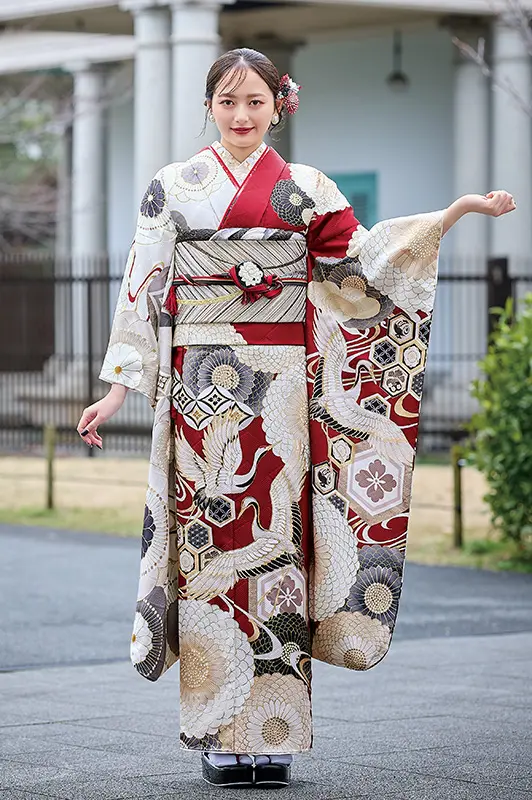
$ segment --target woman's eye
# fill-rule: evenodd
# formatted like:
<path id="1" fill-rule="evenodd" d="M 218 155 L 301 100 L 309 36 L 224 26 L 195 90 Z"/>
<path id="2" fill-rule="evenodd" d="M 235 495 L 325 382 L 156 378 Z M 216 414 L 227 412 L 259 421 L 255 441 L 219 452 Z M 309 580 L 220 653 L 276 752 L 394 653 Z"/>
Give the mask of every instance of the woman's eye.
<path id="1" fill-rule="evenodd" d="M 232 101 L 227 99 L 222 101 L 222 105 L 231 104 L 232 102 Z"/>
<path id="2" fill-rule="evenodd" d="M 251 103 L 253 104 L 260 105 L 262 104 L 260 100 L 252 100 Z"/>

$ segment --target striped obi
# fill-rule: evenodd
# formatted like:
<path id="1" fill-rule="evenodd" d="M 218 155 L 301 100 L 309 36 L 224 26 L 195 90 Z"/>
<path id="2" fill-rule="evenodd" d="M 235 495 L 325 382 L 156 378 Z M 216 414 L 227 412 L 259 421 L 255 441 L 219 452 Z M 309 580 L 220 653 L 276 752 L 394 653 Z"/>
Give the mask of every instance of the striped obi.
<path id="1" fill-rule="evenodd" d="M 173 288 L 177 307 L 176 324 L 237 323 L 284 323 L 303 322 L 305 318 L 307 288 L 306 239 L 297 235 L 287 239 L 216 239 L 184 241 L 176 243 Z"/>

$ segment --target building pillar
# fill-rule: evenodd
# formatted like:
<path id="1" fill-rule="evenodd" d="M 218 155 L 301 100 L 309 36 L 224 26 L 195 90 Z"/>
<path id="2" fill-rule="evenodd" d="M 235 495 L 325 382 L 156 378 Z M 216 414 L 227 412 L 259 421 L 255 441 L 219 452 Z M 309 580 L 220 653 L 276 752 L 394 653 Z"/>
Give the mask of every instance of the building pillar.
<path id="1" fill-rule="evenodd" d="M 220 53 L 220 37 L 218 31 L 220 4 L 209 0 L 172 0 L 172 68 L 173 72 L 172 111 L 172 139 L 171 154 L 173 160 L 183 161 L 189 158 L 204 146 L 200 137 L 204 125 L 205 115 L 205 80 L 209 69 Z"/>
<path id="2" fill-rule="evenodd" d="M 54 295 L 54 355 L 46 364 L 47 373 L 52 375 L 64 368 L 71 352 L 72 344 L 71 272 L 72 208 L 71 188 L 72 184 L 72 128 L 71 123 L 63 128 L 58 145 L 59 149 L 57 164 L 57 195 L 54 267 L 55 286 Z"/>
<path id="3" fill-rule="evenodd" d="M 454 149 L 454 199 L 469 193 L 484 194 L 489 191 L 490 97 L 489 82 L 478 66 L 456 48 L 454 75 L 454 122 L 453 127 Z M 470 393 L 471 382 L 478 377 L 478 361 L 485 354 L 487 345 L 487 289 L 484 279 L 473 282 L 459 281 L 443 287 L 449 297 L 449 316 L 446 321 L 447 333 L 445 339 L 451 343 L 452 363 L 451 391 L 447 398 L 449 412 L 464 418 L 470 417 L 476 407 Z M 452 272 L 459 276 L 485 276 L 487 269 L 488 243 L 488 217 L 478 214 L 469 214 L 458 222 L 452 232 L 453 255 Z M 466 28 L 454 28 L 455 35 L 476 49 L 480 37 L 486 38 L 486 31 L 473 23 Z"/>
<path id="4" fill-rule="evenodd" d="M 510 273 L 521 274 L 531 271 L 530 256 L 532 248 L 532 119 L 507 89 L 496 88 L 493 97 L 493 116 L 492 127 L 493 135 L 491 183 L 493 189 L 505 189 L 515 196 L 517 211 L 502 218 L 490 220 L 491 236 L 491 255 L 499 257 L 509 256 Z M 494 23 L 493 77 L 496 82 L 507 82 L 526 105 L 531 106 L 531 65 L 524 36 L 516 26 L 511 27 L 502 19 Z"/>
<path id="5" fill-rule="evenodd" d="M 133 13 L 136 49 L 134 76 L 134 157 L 135 215 L 148 185 L 156 172 L 170 161 L 171 77 L 170 15 L 168 9 L 157 4 L 157 0 L 129 0 L 120 6 Z"/>
<path id="6" fill-rule="evenodd" d="M 471 193 L 484 194 L 489 191 L 489 84 L 486 77 L 475 63 L 456 48 L 455 53 L 454 86 L 454 124 L 453 128 L 454 150 L 454 198 Z M 488 218 L 482 215 L 472 214 L 462 219 L 453 231 L 454 272 L 462 273 L 484 274 L 486 270 L 486 260 L 488 252 Z M 456 36 L 476 49 L 479 38 L 487 34 L 481 28 L 465 30 L 453 30 Z"/>
<path id="7" fill-rule="evenodd" d="M 105 72 L 97 66 L 85 63 L 68 66 L 74 77 L 73 104 L 72 155 L 72 275 L 73 281 L 72 304 L 72 318 L 74 323 L 72 332 L 73 354 L 77 356 L 85 356 L 91 348 L 93 353 L 101 353 L 108 333 L 108 289 L 105 279 L 108 273 L 106 246 L 106 230 L 105 217 L 106 195 L 105 191 L 104 100 Z M 102 282 L 94 281 L 90 293 L 87 278 L 95 279 L 102 275 Z M 93 332 L 90 343 L 88 337 L 89 321 Z"/>
<path id="8" fill-rule="evenodd" d="M 448 234 L 450 241 L 449 264 L 443 256 L 440 271 L 455 277 L 449 282 L 441 282 L 437 291 L 432 346 L 438 353 L 429 366 L 428 384 L 433 383 L 435 390 L 429 393 L 424 402 L 424 413 L 441 419 L 443 427 L 450 427 L 469 418 L 477 406 L 470 393 L 471 382 L 478 376 L 478 361 L 485 354 L 487 342 L 487 292 L 484 277 L 487 269 L 488 243 L 488 219 L 485 215 L 469 214 L 458 222 Z M 474 62 L 455 47 L 454 54 L 453 99 L 453 195 L 450 201 L 471 193 L 485 194 L 489 190 L 490 89 L 488 80 Z M 448 17 L 443 24 L 453 35 L 476 50 L 479 38 L 486 37 L 486 32 L 479 21 Z M 480 276 L 478 281 L 459 280 L 461 276 L 469 277 Z"/>

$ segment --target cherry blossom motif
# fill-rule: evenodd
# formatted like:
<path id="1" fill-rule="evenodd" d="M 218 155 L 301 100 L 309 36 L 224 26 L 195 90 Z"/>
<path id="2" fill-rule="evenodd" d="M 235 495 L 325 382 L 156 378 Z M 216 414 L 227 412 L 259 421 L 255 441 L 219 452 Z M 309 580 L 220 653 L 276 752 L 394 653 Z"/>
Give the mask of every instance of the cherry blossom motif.
<path id="1" fill-rule="evenodd" d="M 274 586 L 266 596 L 268 600 L 274 607 L 278 607 L 281 612 L 292 613 L 296 613 L 301 605 L 303 600 L 303 596 L 301 590 L 297 588 L 294 579 L 287 575 L 282 581 Z"/>
<path id="2" fill-rule="evenodd" d="M 361 487 L 367 489 L 367 495 L 374 503 L 378 502 L 384 498 L 386 492 L 390 492 L 397 486 L 397 482 L 390 473 L 386 473 L 386 468 L 380 460 L 377 459 L 368 465 L 368 469 L 364 469 L 360 471 L 355 475 L 355 479 Z"/>

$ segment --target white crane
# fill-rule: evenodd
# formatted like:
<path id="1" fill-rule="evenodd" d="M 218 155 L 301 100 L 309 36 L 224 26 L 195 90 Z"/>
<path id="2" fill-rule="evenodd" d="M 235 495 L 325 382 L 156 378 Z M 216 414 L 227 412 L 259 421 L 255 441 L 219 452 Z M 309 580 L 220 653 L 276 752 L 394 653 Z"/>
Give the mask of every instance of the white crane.
<path id="1" fill-rule="evenodd" d="M 250 486 L 255 476 L 259 460 L 271 449 L 271 445 L 257 448 L 250 471 L 242 475 L 236 474 L 242 462 L 242 451 L 237 417 L 230 411 L 223 415 L 216 416 L 206 429 L 203 441 L 204 459 L 193 449 L 184 436 L 181 430 L 176 437 L 176 461 L 178 472 L 195 484 L 194 503 L 204 511 L 217 496 L 242 493 Z"/>
<path id="2" fill-rule="evenodd" d="M 369 442 L 378 454 L 397 463 L 411 464 L 413 457 L 413 449 L 404 434 L 396 423 L 382 415 L 364 408 L 359 404 L 362 382 L 361 371 L 364 367 L 373 375 L 373 365 L 367 360 L 359 361 L 355 371 L 356 375 L 356 383 L 351 389 L 345 390 L 342 381 L 342 372 L 347 371 L 345 365 L 347 358 L 347 345 L 344 337 L 332 314 L 316 310 L 314 333 L 320 358 L 314 381 L 314 391 L 310 403 L 310 414 L 312 418 L 322 421 L 335 430 Z"/>
<path id="3" fill-rule="evenodd" d="M 265 529 L 260 522 L 260 505 L 254 497 L 245 497 L 241 505 L 240 516 L 249 508 L 253 508 L 254 514 L 252 529 L 253 541 L 248 545 L 223 552 L 213 557 L 203 568 L 200 573 L 189 581 L 184 592 L 186 599 L 208 600 L 219 595 L 226 594 L 240 578 L 258 574 L 262 572 L 291 562 L 299 563 L 298 551 L 301 542 L 302 526 L 298 503 L 301 493 L 307 469 L 301 444 L 294 444 L 291 455 L 283 468 L 270 485 L 270 499 L 272 509 L 270 527 Z"/>

